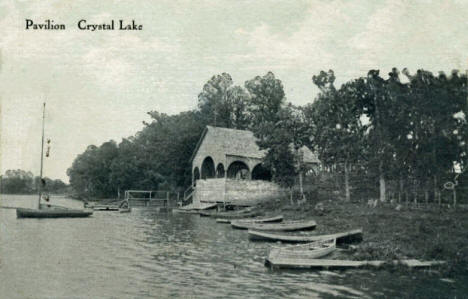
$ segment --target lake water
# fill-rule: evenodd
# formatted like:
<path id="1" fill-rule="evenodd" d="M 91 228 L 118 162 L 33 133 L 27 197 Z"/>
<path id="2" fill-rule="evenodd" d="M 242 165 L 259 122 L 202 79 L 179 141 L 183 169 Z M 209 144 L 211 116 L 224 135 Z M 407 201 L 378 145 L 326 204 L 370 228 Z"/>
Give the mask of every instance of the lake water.
<path id="1" fill-rule="evenodd" d="M 386 297 L 436 297 L 461 298 L 468 293 L 466 282 L 460 279 L 446 282 L 433 275 L 421 271 L 397 272 L 360 270 L 346 271 L 272 271 L 263 266 L 264 258 L 272 244 L 259 242 L 249 242 L 246 231 L 232 229 L 229 225 L 216 223 L 213 219 L 186 214 L 159 213 L 153 210 L 133 209 L 131 213 L 106 212 L 95 212 L 92 217 L 72 219 L 17 219 L 15 209 L 0 209 L 0 298 L 165 298 L 169 297 L 198 298 L 285 298 L 311 298 L 348 297 L 363 298 Z M 35 207 L 37 196 L 1 195 L 1 206 Z M 52 203 L 72 207 L 82 207 L 82 202 L 61 198 L 52 198 Z"/>

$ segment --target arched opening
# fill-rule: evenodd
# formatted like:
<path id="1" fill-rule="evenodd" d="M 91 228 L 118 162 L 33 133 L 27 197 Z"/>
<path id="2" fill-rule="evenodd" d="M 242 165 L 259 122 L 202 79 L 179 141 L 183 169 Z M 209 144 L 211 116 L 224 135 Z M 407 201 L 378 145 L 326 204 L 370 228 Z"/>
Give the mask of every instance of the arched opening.
<path id="1" fill-rule="evenodd" d="M 225 176 L 225 172 L 224 167 L 222 163 L 219 163 L 216 169 L 216 177 L 219 178 L 223 178 Z"/>
<path id="2" fill-rule="evenodd" d="M 201 171 L 201 177 L 202 179 L 213 178 L 215 177 L 215 168 L 213 159 L 210 157 L 206 157 L 203 162 L 202 164 Z"/>
<path id="3" fill-rule="evenodd" d="M 252 171 L 252 180 L 260 180 L 271 181 L 272 177 L 270 170 L 262 166 L 264 165 L 261 164 L 259 164 L 255 166 Z"/>
<path id="4" fill-rule="evenodd" d="M 248 166 L 243 162 L 239 161 L 235 161 L 229 165 L 227 172 L 227 177 L 233 179 L 250 179 L 250 172 Z"/>
<path id="5" fill-rule="evenodd" d="M 195 167 L 193 174 L 193 183 L 194 187 L 196 185 L 196 181 L 200 179 L 200 172 L 198 167 Z"/>

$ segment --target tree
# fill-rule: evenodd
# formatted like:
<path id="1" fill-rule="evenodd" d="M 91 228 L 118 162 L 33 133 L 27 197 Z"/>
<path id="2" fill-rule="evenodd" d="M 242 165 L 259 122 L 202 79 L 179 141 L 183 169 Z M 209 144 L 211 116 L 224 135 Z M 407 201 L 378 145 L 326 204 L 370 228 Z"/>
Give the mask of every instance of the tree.
<path id="1" fill-rule="evenodd" d="M 321 91 L 315 102 L 305 108 L 307 120 L 313 124 L 310 128 L 314 143 L 318 151 L 321 161 L 327 165 L 337 165 L 342 164 L 344 169 L 345 198 L 348 202 L 351 198 L 349 177 L 351 166 L 355 163 L 360 160 L 362 154 L 363 140 L 366 127 L 361 121 L 361 117 L 363 113 L 359 104 L 360 96 L 364 87 L 364 81 L 361 79 L 351 81 L 345 84 L 338 90 L 334 87 L 335 74 L 331 70 L 327 72 L 321 71 L 319 75 L 313 76 L 312 80 Z"/>
<path id="2" fill-rule="evenodd" d="M 203 86 L 203 90 L 198 97 L 198 104 L 200 112 L 204 119 L 204 123 L 211 124 L 215 126 L 230 128 L 243 129 L 247 126 L 248 120 L 246 113 L 246 103 L 248 100 L 248 95 L 244 89 L 238 86 L 232 86 L 233 82 L 231 76 L 225 72 L 220 75 L 215 75 Z"/>
<path id="3" fill-rule="evenodd" d="M 429 71 L 419 70 L 412 76 L 407 70 L 403 70 L 409 81 L 409 96 L 413 104 L 412 118 L 413 146 L 418 158 L 414 166 L 415 177 L 432 177 L 432 184 L 434 192 L 434 198 L 440 198 L 440 181 L 447 177 L 453 170 L 454 164 L 464 164 L 463 159 L 465 148 L 463 144 L 463 134 L 466 124 L 463 118 L 455 116 L 466 110 L 466 76 L 459 76 L 457 71 L 453 71 L 449 78 L 442 72 L 436 77 Z"/>
<path id="4" fill-rule="evenodd" d="M 309 143 L 310 135 L 310 128 L 306 122 L 303 109 L 296 107 L 290 103 L 279 111 L 279 122 L 275 125 L 276 129 L 273 133 L 275 138 L 281 137 L 283 141 L 279 140 L 277 143 L 282 145 L 278 149 L 282 151 L 287 151 L 285 147 L 287 144 L 289 148 L 288 151 L 292 150 L 293 157 L 293 161 L 289 161 L 289 153 L 285 152 L 286 160 L 289 166 L 285 168 L 285 171 L 289 173 L 290 176 L 299 176 L 299 181 L 300 195 L 302 200 L 306 201 L 303 185 L 303 178 L 304 174 L 307 170 L 303 158 L 303 152 L 301 151 L 302 147 Z M 289 170 L 291 162 L 294 167 L 294 171 Z M 279 164 L 278 167 L 282 167 Z"/>
<path id="5" fill-rule="evenodd" d="M 272 72 L 268 72 L 264 77 L 257 76 L 250 80 L 245 82 L 245 86 L 250 95 L 250 100 L 248 106 L 248 110 L 251 116 L 250 128 L 263 143 L 263 139 L 267 134 L 267 132 L 274 128 L 275 124 L 279 119 L 278 113 L 285 102 L 285 95 L 281 81 L 275 78 L 274 74 Z"/>
<path id="6" fill-rule="evenodd" d="M 251 128 L 258 140 L 257 143 L 261 149 L 266 149 L 267 152 L 264 158 L 264 164 L 266 168 L 269 168 L 273 176 L 273 180 L 283 187 L 290 189 L 292 202 L 292 188 L 295 182 L 295 178 L 303 171 L 303 164 L 299 154 L 299 150 L 305 143 L 304 139 L 308 138 L 307 133 L 303 126 L 303 111 L 290 104 L 284 107 L 285 100 L 285 96 L 282 83 L 279 79 L 276 79 L 273 73 L 269 72 L 263 77 L 258 76 L 250 80 L 245 82 L 245 87 L 249 91 L 250 97 L 248 108 L 251 115 Z M 302 177 L 300 179 L 301 191 L 301 195 L 304 199 L 304 194 L 302 186 Z"/>
<path id="7" fill-rule="evenodd" d="M 373 169 L 377 168 L 379 182 L 380 202 L 386 201 L 386 176 L 389 169 L 383 166 L 390 164 L 393 156 L 393 147 L 389 131 L 389 125 L 393 120 L 394 109 L 398 108 L 392 105 L 388 91 L 387 81 L 380 77 L 378 70 L 370 70 L 365 81 L 365 87 L 363 91 L 363 106 L 370 121 L 369 131 L 367 139 L 370 151 L 369 150 L 370 165 Z"/>
<path id="8" fill-rule="evenodd" d="M 33 181 L 33 175 L 31 172 L 27 172 L 23 170 L 17 169 L 15 170 L 7 170 L 2 178 L 1 177 L 2 191 L 4 193 L 17 194 L 26 193 L 30 193 L 34 190 Z"/>
<path id="9" fill-rule="evenodd" d="M 43 190 L 47 192 L 63 192 L 67 185 L 62 181 L 58 179 L 54 180 L 44 176 L 41 183 L 39 176 L 34 177 L 30 171 L 26 171 L 18 169 L 16 170 L 7 170 L 4 176 L 1 176 L 1 193 L 18 194 L 28 194 L 36 192 L 40 183 L 44 184 Z"/>

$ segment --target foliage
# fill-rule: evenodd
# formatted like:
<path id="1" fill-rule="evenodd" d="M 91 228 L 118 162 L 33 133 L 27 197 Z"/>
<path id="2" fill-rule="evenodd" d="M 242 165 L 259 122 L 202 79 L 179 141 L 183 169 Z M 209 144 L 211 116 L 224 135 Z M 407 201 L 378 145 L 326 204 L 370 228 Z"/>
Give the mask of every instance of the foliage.
<path id="1" fill-rule="evenodd" d="M 323 72 L 313 78 L 314 83 L 320 88 L 321 92 L 314 103 L 307 106 L 305 111 L 312 129 L 313 143 L 323 163 L 335 169 L 345 161 L 355 164 L 357 169 L 370 177 L 380 178 L 381 192 L 385 198 L 385 180 L 399 181 L 401 186 L 393 187 L 394 191 L 404 185 L 414 190 L 434 190 L 434 199 L 441 188 L 441 180 L 452 180 L 455 175 L 453 165 L 459 165 L 462 171 L 466 171 L 467 159 L 467 147 L 466 143 L 467 125 L 466 112 L 468 108 L 467 101 L 466 76 L 461 76 L 455 71 L 448 77 L 442 73 L 437 76 L 423 70 L 418 70 L 414 76 L 406 70 L 402 71 L 408 78 L 408 83 L 401 83 L 398 69 L 392 69 L 387 80 L 380 77 L 378 70 L 371 70 L 366 77 L 356 79 L 343 84 L 338 91 L 333 85 L 334 77 L 333 71 Z"/>
<path id="2" fill-rule="evenodd" d="M 263 77 L 258 76 L 253 79 L 246 82 L 245 85 L 250 94 L 250 100 L 248 108 L 251 115 L 251 128 L 258 140 L 258 144 L 261 149 L 266 149 L 267 153 L 264 159 L 264 166 L 272 171 L 273 177 L 272 179 L 284 187 L 290 188 L 294 185 L 295 179 L 300 169 L 298 166 L 298 151 L 303 145 L 308 137 L 304 125 L 302 111 L 291 105 L 285 105 L 285 95 L 281 81 L 275 78 L 273 73 L 269 72 Z"/>
<path id="3" fill-rule="evenodd" d="M 205 123 L 221 127 L 240 129 L 245 129 L 248 124 L 248 118 L 245 112 L 247 103 L 249 97 L 245 90 L 239 86 L 232 86 L 233 82 L 231 76 L 225 72 L 220 75 L 215 75 L 203 86 L 203 90 L 198 97 L 198 106 Z"/>
<path id="4" fill-rule="evenodd" d="M 132 189 L 154 190 L 161 189 L 174 189 L 185 186 L 191 181 L 191 175 L 189 161 L 194 147 L 204 127 L 203 121 L 199 112 L 193 111 L 185 112 L 172 116 L 153 111 L 148 113 L 154 121 L 150 123 L 144 123 L 145 127 L 133 137 L 123 139 L 118 146 L 113 141 L 104 143 L 99 147 L 91 146 L 82 154 L 77 157 L 67 172 L 70 177 L 70 182 L 76 192 L 82 196 L 102 197 L 115 196 L 121 191 Z"/>
<path id="5" fill-rule="evenodd" d="M 392 69 L 387 78 L 381 77 L 378 70 L 369 71 L 367 76 L 353 79 L 336 88 L 334 71 L 322 72 L 312 78 L 313 83 L 321 90 L 315 101 L 301 108 L 287 103 L 282 82 L 271 72 L 246 81 L 243 87 L 235 85 L 230 75 L 226 73 L 213 76 L 206 83 L 198 96 L 198 109 L 169 115 L 153 111 L 148 113 L 152 119 L 141 131 L 117 144 L 113 140 L 98 146 L 91 145 L 77 157 L 68 171 L 71 185 L 80 195 L 97 197 L 112 196 L 126 189 L 160 189 L 183 190 L 191 183 L 191 171 L 190 158 L 206 125 L 252 130 L 257 138 L 259 147 L 266 150 L 264 165 L 272 171 L 273 179 L 285 187 L 291 187 L 299 173 L 304 170 L 298 150 L 305 145 L 317 152 L 325 170 L 345 173 L 345 183 L 348 197 L 350 190 L 364 189 L 372 190 L 379 184 L 381 197 L 398 190 L 404 185 L 407 190 L 434 190 L 433 199 L 441 189 L 443 182 L 453 179 L 455 165 L 465 171 L 468 165 L 467 78 L 454 71 L 449 77 L 442 73 L 436 76 L 424 70 L 419 70 L 413 75 L 403 69 L 406 80 L 401 79 L 398 69 Z M 353 182 L 353 177 L 366 179 L 360 179 Z M 351 185 L 361 184 L 354 189 Z"/>
<path id="6" fill-rule="evenodd" d="M 0 176 L 1 186 L 1 193 L 12 194 L 29 194 L 38 192 L 40 181 L 39 176 L 34 177 L 30 171 L 27 172 L 23 170 L 18 169 L 16 170 L 7 170 L 3 176 Z M 64 192 L 67 186 L 64 182 L 58 179 L 54 180 L 44 176 L 42 190 L 46 192 L 54 193 L 59 192 Z"/>

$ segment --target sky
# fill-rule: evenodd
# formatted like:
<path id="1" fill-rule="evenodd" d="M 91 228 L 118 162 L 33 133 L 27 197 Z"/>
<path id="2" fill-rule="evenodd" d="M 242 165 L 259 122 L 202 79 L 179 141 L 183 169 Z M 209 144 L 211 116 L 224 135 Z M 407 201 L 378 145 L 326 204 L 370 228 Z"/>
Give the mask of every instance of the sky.
<path id="1" fill-rule="evenodd" d="M 379 69 L 384 77 L 393 67 L 406 68 L 413 72 L 421 68 L 434 72 L 468 69 L 468 1 L 363 1 L 266 1 L 188 1 L 142 0 L 136 1 L 0 0 L 0 156 L 0 173 L 10 169 L 22 169 L 39 174 L 42 102 L 47 101 L 45 131 L 51 142 L 50 157 L 45 160 L 44 176 L 69 181 L 66 172 L 76 156 L 84 151 L 89 144 L 99 145 L 111 139 L 118 142 L 142 129 L 144 121 L 151 120 L 146 112 L 155 110 L 170 114 L 196 108 L 198 95 L 204 84 L 214 75 L 226 72 L 232 76 L 235 84 L 243 86 L 245 81 L 272 71 L 283 83 L 288 101 L 300 106 L 312 102 L 318 93 L 310 78 L 322 70 L 334 69 L 338 85 L 354 78 L 366 75 L 369 69 Z M 143 25 L 142 31 L 79 31 L 76 25 L 81 18 L 95 24 L 121 19 Z M 41 24 L 48 19 L 67 26 L 65 31 L 25 30 L 25 18 Z"/>

